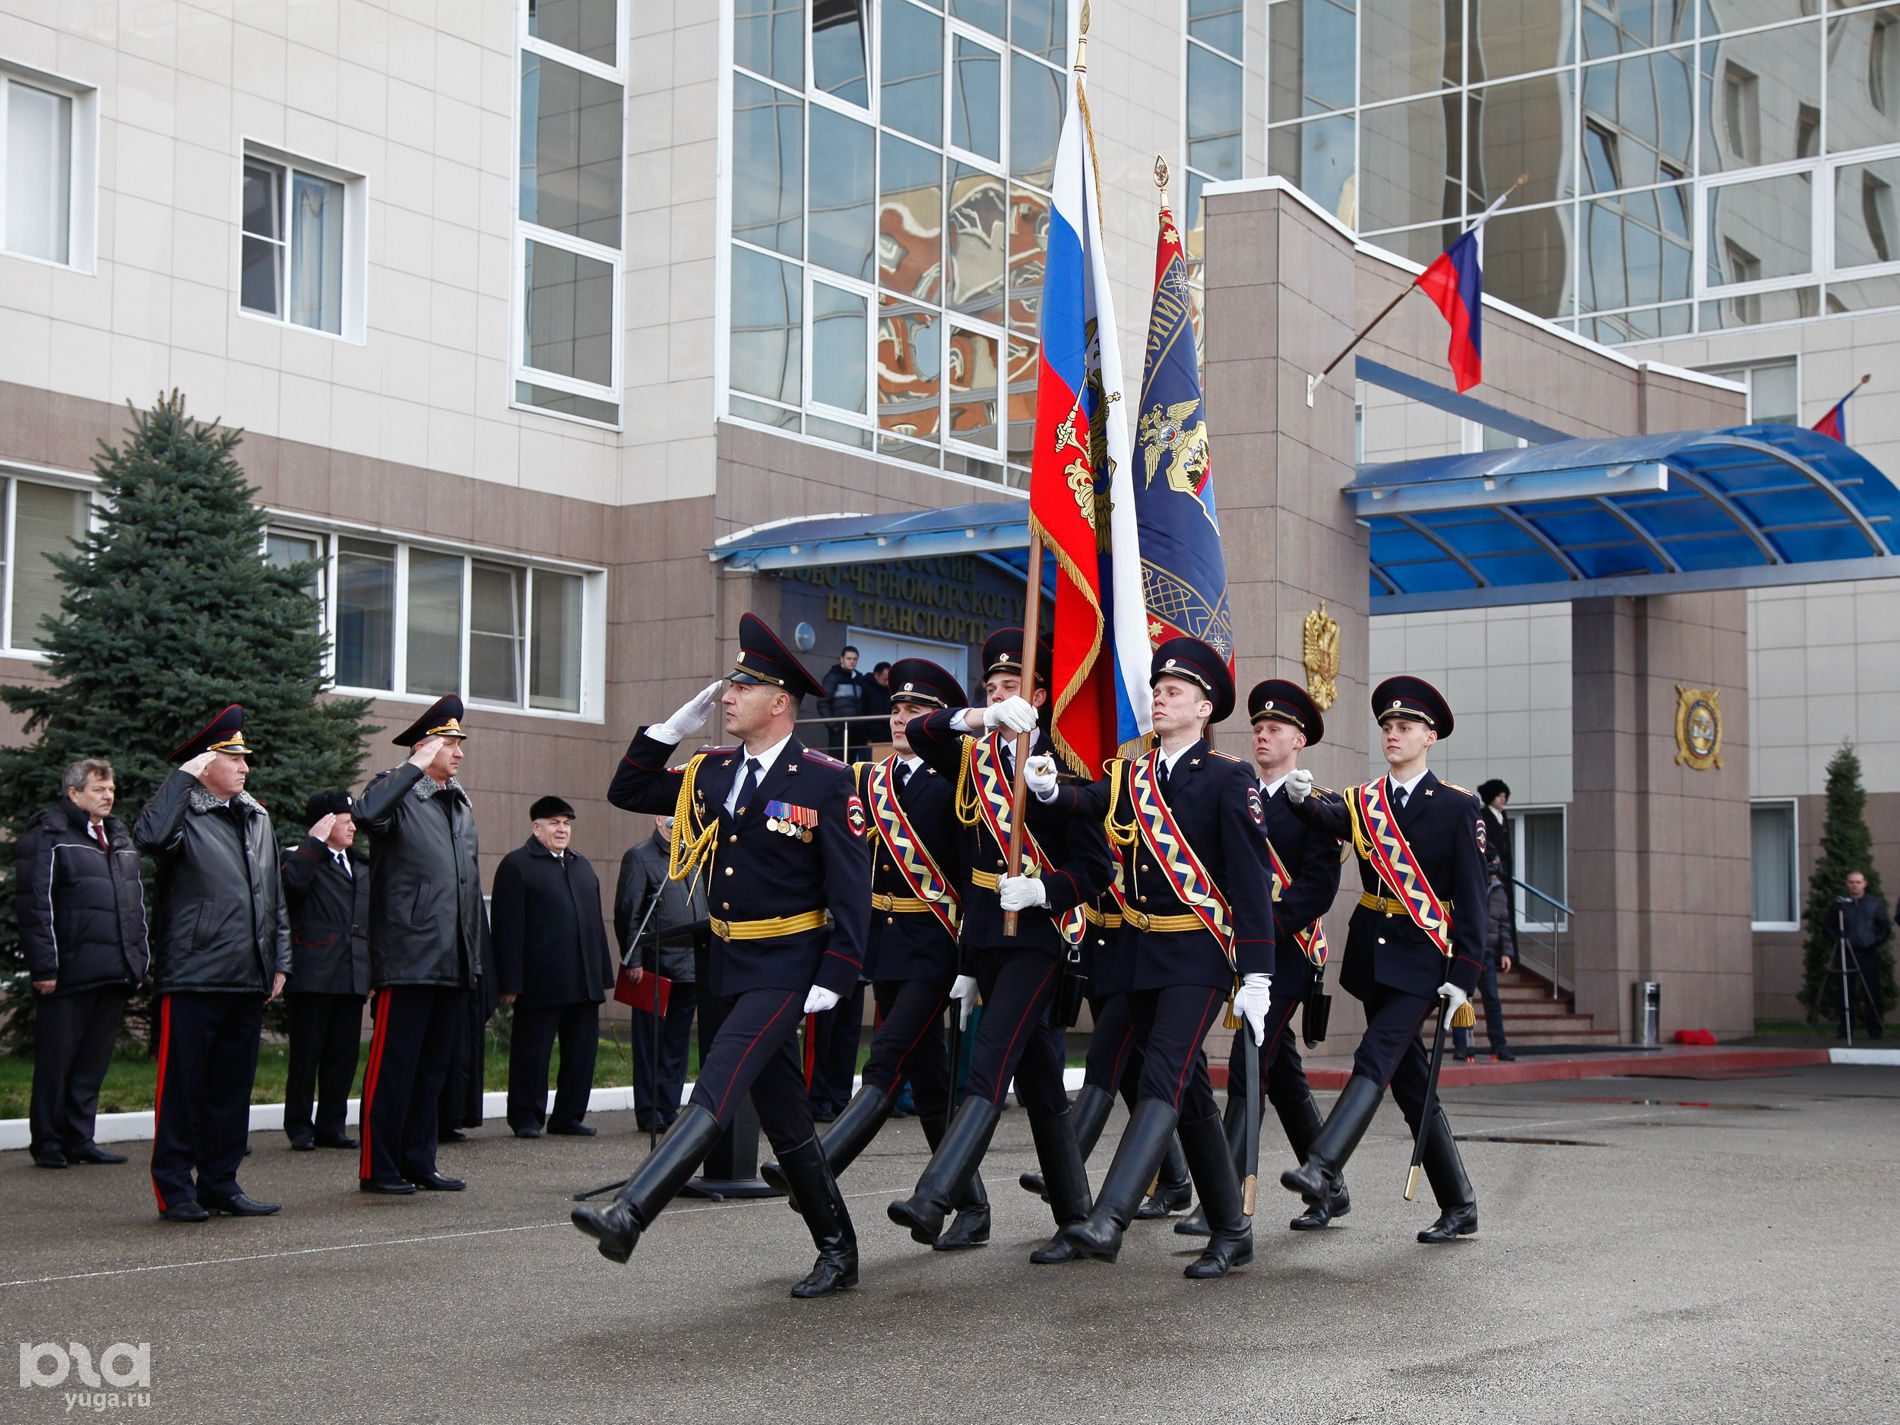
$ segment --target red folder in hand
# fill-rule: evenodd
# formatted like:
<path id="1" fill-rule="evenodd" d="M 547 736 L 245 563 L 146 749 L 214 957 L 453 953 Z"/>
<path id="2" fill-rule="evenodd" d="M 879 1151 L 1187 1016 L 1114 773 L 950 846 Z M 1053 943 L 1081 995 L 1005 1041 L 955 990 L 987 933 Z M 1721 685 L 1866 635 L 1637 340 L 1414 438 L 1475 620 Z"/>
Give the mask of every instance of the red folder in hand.
<path id="1" fill-rule="evenodd" d="M 635 980 L 635 967 L 622 965 L 618 971 L 614 993 L 614 1000 L 663 1019 L 667 1012 L 673 980 L 654 971 L 645 971 Z"/>

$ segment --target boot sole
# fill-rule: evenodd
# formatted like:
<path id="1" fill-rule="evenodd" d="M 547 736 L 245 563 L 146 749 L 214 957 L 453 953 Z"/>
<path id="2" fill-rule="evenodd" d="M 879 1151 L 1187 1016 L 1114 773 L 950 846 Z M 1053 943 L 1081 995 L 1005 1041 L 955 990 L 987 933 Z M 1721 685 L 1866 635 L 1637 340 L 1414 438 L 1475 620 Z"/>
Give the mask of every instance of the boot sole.
<path id="1" fill-rule="evenodd" d="M 609 1237 L 602 1226 L 583 1214 L 584 1209 L 574 1209 L 570 1215 L 570 1219 L 576 1228 L 595 1240 L 602 1256 L 621 1265 L 627 1264 L 637 1244 L 637 1237 L 623 1248 L 618 1239 Z"/>
<path id="2" fill-rule="evenodd" d="M 922 1245 L 935 1247 L 942 1235 L 943 1225 L 941 1216 L 934 1229 L 916 1215 L 908 1202 L 894 1202 L 887 1207 L 887 1215 L 894 1224 L 907 1229 L 913 1240 Z"/>
<path id="3" fill-rule="evenodd" d="M 1232 1259 L 1218 1272 L 1197 1270 L 1201 1265 L 1199 1261 L 1184 1269 L 1183 1276 L 1190 1280 L 1210 1280 L 1223 1278 L 1239 1268 L 1250 1266 L 1253 1261 L 1253 1253 L 1250 1249 L 1244 1253 Z"/>
<path id="4" fill-rule="evenodd" d="M 858 1274 L 853 1272 L 839 1281 L 821 1289 L 806 1290 L 803 1282 L 791 1289 L 790 1294 L 794 1299 L 807 1300 L 821 1299 L 838 1294 L 843 1291 L 858 1288 Z"/>

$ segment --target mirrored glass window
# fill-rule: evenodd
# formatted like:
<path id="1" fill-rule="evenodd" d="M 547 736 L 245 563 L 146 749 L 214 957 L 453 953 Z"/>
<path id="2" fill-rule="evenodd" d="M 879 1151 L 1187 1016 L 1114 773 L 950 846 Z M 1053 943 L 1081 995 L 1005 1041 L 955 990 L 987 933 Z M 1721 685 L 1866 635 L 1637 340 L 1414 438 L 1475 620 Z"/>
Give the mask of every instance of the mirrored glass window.
<path id="1" fill-rule="evenodd" d="M 1236 179 L 1242 176 L 1242 128 L 1245 118 L 1242 66 L 1206 48 L 1192 44 L 1187 47 L 1187 159 L 1189 166 L 1217 179 Z"/>
<path id="2" fill-rule="evenodd" d="M 1817 21 L 1701 45 L 1703 124 L 1703 172 L 1712 173 L 1815 156 L 1820 145 L 1822 25 Z"/>
<path id="3" fill-rule="evenodd" d="M 1828 22 L 1827 53 L 1826 122 L 1828 151 L 1835 153 L 1900 142 L 1900 7 L 1888 7 L 1837 17 Z"/>
<path id="4" fill-rule="evenodd" d="M 1066 41 L 1068 25 L 1066 0 L 1011 0 L 1011 40 L 1016 47 L 1050 60 L 1060 67 L 1066 66 Z"/>
<path id="5" fill-rule="evenodd" d="M 961 311 L 1001 325 L 1004 319 L 1005 283 L 1007 265 L 1008 209 L 1006 184 L 998 176 L 964 164 L 951 163 L 946 228 L 948 237 L 946 303 Z"/>
<path id="6" fill-rule="evenodd" d="M 1433 92 L 1462 81 L 1462 0 L 1362 0 L 1360 7 L 1359 48 L 1361 72 L 1360 103 L 1372 103 Z"/>
<path id="7" fill-rule="evenodd" d="M 1796 14 L 1811 14 L 1822 8 L 1818 0 L 1702 0 L 1703 16 L 1701 28 L 1703 35 L 1753 28 L 1789 20 Z M 1833 8 L 1845 8 L 1835 0 Z"/>
<path id="8" fill-rule="evenodd" d="M 879 285 L 926 302 L 940 300 L 943 268 L 942 237 L 944 211 L 943 160 L 940 154 L 888 134 L 882 136 L 882 161 L 877 233 Z"/>
<path id="9" fill-rule="evenodd" d="M 867 415 L 869 299 L 862 295 L 814 281 L 812 289 L 812 399 L 827 406 Z"/>
<path id="10" fill-rule="evenodd" d="M 408 560 L 406 652 L 407 656 L 406 691 L 413 694 L 438 696 L 461 691 L 461 646 L 464 557 L 411 549 Z"/>
<path id="11" fill-rule="evenodd" d="M 522 363 L 527 367 L 605 387 L 613 382 L 614 273 L 611 264 L 531 239 L 524 244 L 525 344 Z"/>
<path id="12" fill-rule="evenodd" d="M 958 441 L 995 448 L 999 437 L 998 419 L 1000 390 L 997 337 L 953 326 L 949 343 L 949 434 Z"/>
<path id="13" fill-rule="evenodd" d="M 942 318 L 935 310 L 886 295 L 880 299 L 877 357 L 877 423 L 881 431 L 908 438 L 935 441 L 938 437 L 942 391 Z"/>
<path id="14" fill-rule="evenodd" d="M 1284 0 L 1273 9 L 1269 32 L 1269 118 L 1276 122 L 1351 107 L 1356 95 L 1356 16 L 1350 0 Z"/>
<path id="15" fill-rule="evenodd" d="M 1039 343 L 1023 336 L 1012 334 L 1007 338 L 1007 355 L 1005 396 L 1007 415 L 1007 453 L 1011 462 L 1027 466 L 1032 459 L 1039 358 Z"/>
<path id="16" fill-rule="evenodd" d="M 881 10 L 883 29 L 881 44 L 881 99 L 882 123 L 933 145 L 941 142 L 943 130 L 943 45 L 942 20 L 906 0 L 885 0 Z"/>
<path id="17" fill-rule="evenodd" d="M 1691 0 L 1582 0 L 1581 11 L 1585 58 L 1598 58 L 1648 49 L 1694 38 L 1694 12 Z"/>
<path id="18" fill-rule="evenodd" d="M 1215 48 L 1238 60 L 1244 58 L 1244 41 L 1245 25 L 1243 5 L 1237 0 L 1188 0 L 1188 32 L 1191 37 Z"/>
<path id="19" fill-rule="evenodd" d="M 1483 233 L 1485 291 L 1537 315 L 1552 318 L 1568 315 L 1572 308 L 1570 288 L 1571 205 L 1520 210 L 1506 208 L 1488 222 Z M 1429 229 L 1447 240 L 1439 244 L 1439 252 L 1448 243 L 1447 228 Z M 1420 260 L 1428 262 L 1437 255 L 1435 251 Z"/>
<path id="20" fill-rule="evenodd" d="M 613 248 L 620 244 L 622 197 L 622 88 L 618 84 L 524 50 L 521 57 L 520 220 Z"/>
<path id="21" fill-rule="evenodd" d="M 1561 72 L 1487 86 L 1475 92 L 1472 108 L 1470 203 L 1480 209 L 1505 192 L 1521 173 L 1527 179 L 1511 197 L 1511 206 L 1529 206 L 1574 196 L 1575 172 L 1569 152 L 1573 127 L 1573 72 Z M 1593 140 L 1586 138 L 1586 153 L 1590 152 Z"/>
<path id="22" fill-rule="evenodd" d="M 1358 197 L 1361 229 L 1368 231 L 1432 221 L 1460 211 L 1456 198 L 1455 164 L 1458 151 L 1457 138 L 1448 121 L 1457 113 L 1456 104 L 1437 97 L 1401 104 L 1362 110 L 1362 161 Z"/>
<path id="23" fill-rule="evenodd" d="M 1812 270 L 1812 177 L 1805 172 L 1778 177 L 1727 184 L 1707 190 L 1707 286 L 1720 286 L 1798 275 Z"/>
<path id="24" fill-rule="evenodd" d="M 394 688 L 394 652 L 396 547 L 342 536 L 338 539 L 335 647 L 335 681 L 339 686 L 387 691 Z"/>
<path id="25" fill-rule="evenodd" d="M 1006 35 L 1006 0 L 950 0 L 950 13 L 959 19 L 978 26 L 1001 38 Z"/>
<path id="26" fill-rule="evenodd" d="M 1834 170 L 1834 265 L 1838 268 L 1857 267 L 1900 260 L 1900 218 L 1896 215 L 1895 186 L 1900 183 L 1900 156 L 1862 164 L 1843 164 Z"/>
<path id="27" fill-rule="evenodd" d="M 582 55 L 600 64 L 611 67 L 617 64 L 616 42 L 617 0 L 527 0 L 528 33 L 537 39 Z"/>
<path id="28" fill-rule="evenodd" d="M 816 105 L 811 108 L 810 213 L 809 260 L 866 281 L 873 279 L 875 227 L 874 132 L 870 126 Z"/>
<path id="29" fill-rule="evenodd" d="M 1046 266 L 1051 200 L 1047 194 L 1012 184 L 1009 189 L 1009 256 L 1008 326 L 1013 330 L 1032 337 L 1040 334 L 1041 306 Z"/>
<path id="30" fill-rule="evenodd" d="M 1572 63 L 1575 56 L 1572 0 L 1478 0 L 1469 7 L 1473 38 L 1469 59 L 1470 81 L 1495 80 Z"/>
<path id="31" fill-rule="evenodd" d="M 734 60 L 743 67 L 801 90 L 804 82 L 804 25 L 803 0 L 735 0 L 734 33 Z"/>
<path id="32" fill-rule="evenodd" d="M 819 90 L 862 107 L 869 104 L 867 0 L 812 0 L 812 51 L 813 83 Z"/>
<path id="33" fill-rule="evenodd" d="M 1690 176 L 1694 121 L 1689 50 L 1656 53 L 1588 67 L 1583 71 L 1584 174 L 1590 191 L 1601 192 Z"/>
<path id="34" fill-rule="evenodd" d="M 1063 76 L 1056 70 L 1020 55 L 1011 56 L 1010 174 L 1046 188 L 1051 182 L 1062 117 L 1065 93 Z"/>
<path id="35" fill-rule="evenodd" d="M 802 286 L 798 268 L 749 249 L 734 247 L 732 254 L 730 339 L 731 388 L 795 406 L 800 403 L 803 341 Z"/>
<path id="36" fill-rule="evenodd" d="M 774 87 L 742 75 L 733 76 L 734 127 L 733 131 L 732 230 L 735 237 L 794 256 L 800 255 L 803 247 L 804 107 L 802 101 Z"/>
<path id="37" fill-rule="evenodd" d="M 1298 184 L 1301 190 L 1348 225 L 1358 226 L 1357 186 L 1354 178 L 1355 122 L 1348 114 L 1275 129 L 1269 135 L 1269 170 Z"/>
<path id="38" fill-rule="evenodd" d="M 1579 296 L 1583 310 L 1610 309 L 1686 299 L 1693 295 L 1692 251 L 1688 209 L 1690 195 L 1686 186 L 1626 193 L 1616 198 L 1586 203 L 1581 210 L 1584 230 Z"/>
<path id="39" fill-rule="evenodd" d="M 951 142 L 955 146 L 991 160 L 1001 160 L 1001 54 L 996 50 L 960 34 L 955 39 Z"/>

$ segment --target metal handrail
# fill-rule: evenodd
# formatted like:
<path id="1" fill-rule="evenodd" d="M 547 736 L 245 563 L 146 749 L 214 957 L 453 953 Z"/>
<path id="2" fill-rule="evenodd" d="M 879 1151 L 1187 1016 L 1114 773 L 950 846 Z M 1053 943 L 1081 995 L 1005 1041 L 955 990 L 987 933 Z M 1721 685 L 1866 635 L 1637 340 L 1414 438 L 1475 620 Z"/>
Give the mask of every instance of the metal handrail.
<path id="1" fill-rule="evenodd" d="M 1563 988 L 1560 957 L 1562 945 L 1556 919 L 1552 918 L 1548 923 L 1549 931 L 1530 931 L 1533 937 L 1549 937 L 1543 942 L 1548 951 L 1548 965 L 1552 999 L 1562 998 Z M 1564 916 L 1566 921 L 1575 914 L 1571 907 L 1537 887 L 1514 875 L 1510 878 L 1515 886 L 1533 896 Z M 1518 939 L 1519 963 L 1524 962 L 1522 939 Z M 1513 921 L 1514 940 L 1521 928 L 1517 924 L 1514 906 Z"/>

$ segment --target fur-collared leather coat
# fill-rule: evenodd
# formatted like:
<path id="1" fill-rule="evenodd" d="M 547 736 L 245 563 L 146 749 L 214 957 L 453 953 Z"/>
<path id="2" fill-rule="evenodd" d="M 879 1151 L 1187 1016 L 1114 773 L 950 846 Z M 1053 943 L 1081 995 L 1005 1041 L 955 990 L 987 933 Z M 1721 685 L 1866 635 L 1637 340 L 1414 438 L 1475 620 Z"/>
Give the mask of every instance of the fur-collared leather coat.
<path id="1" fill-rule="evenodd" d="M 134 842 L 157 862 L 151 922 L 153 983 L 157 994 L 191 990 L 269 995 L 273 974 L 291 969 L 291 944 L 286 907 L 281 891 L 277 848 L 268 813 L 252 796 L 242 792 L 222 807 L 196 777 L 175 769 L 144 809 L 133 831 Z"/>

